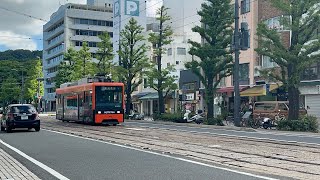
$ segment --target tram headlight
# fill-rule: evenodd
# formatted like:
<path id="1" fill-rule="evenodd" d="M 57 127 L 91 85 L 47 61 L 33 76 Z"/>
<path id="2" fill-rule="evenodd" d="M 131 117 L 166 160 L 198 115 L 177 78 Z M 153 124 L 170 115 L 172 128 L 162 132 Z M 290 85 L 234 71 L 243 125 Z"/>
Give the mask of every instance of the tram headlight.
<path id="1" fill-rule="evenodd" d="M 118 114 L 120 114 L 120 111 L 117 111 Z"/>
<path id="2" fill-rule="evenodd" d="M 98 114 L 101 114 L 103 112 L 99 111 L 98 110 Z"/>

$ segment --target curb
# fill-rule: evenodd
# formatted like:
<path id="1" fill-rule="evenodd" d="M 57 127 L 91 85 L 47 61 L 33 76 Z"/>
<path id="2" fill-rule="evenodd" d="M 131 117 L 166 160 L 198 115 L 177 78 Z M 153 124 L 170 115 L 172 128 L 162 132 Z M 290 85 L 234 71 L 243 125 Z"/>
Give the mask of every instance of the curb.
<path id="1" fill-rule="evenodd" d="M 221 126 L 209 125 L 199 124 L 201 125 L 196 124 L 184 123 L 178 123 L 162 121 L 154 121 L 136 120 L 132 120 L 126 119 L 125 122 L 135 122 L 139 123 L 140 122 L 154 124 L 172 125 L 181 126 L 197 127 L 206 128 L 216 129 L 223 130 L 228 130 L 241 131 L 254 132 L 258 132 L 255 130 L 250 128 L 240 127 L 235 127 Z"/>

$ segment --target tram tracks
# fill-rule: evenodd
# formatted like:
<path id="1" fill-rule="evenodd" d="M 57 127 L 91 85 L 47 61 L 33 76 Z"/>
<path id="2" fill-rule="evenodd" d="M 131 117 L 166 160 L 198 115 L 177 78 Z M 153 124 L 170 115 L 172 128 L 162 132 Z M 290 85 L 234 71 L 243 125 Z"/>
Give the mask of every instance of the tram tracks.
<path id="1" fill-rule="evenodd" d="M 131 128 L 119 126 L 116 128 L 111 127 L 89 126 L 73 123 L 63 123 L 59 121 L 46 120 L 42 123 L 43 127 L 49 130 L 53 130 L 106 141 L 129 145 L 135 147 L 179 155 L 207 162 L 236 167 L 259 172 L 267 172 L 276 175 L 283 175 L 289 177 L 301 179 L 319 179 L 320 175 L 318 170 L 320 167 L 320 152 L 319 147 L 292 146 L 287 144 L 277 144 L 267 143 L 250 139 L 239 139 L 228 137 L 220 137 L 204 134 L 193 134 L 182 132 L 159 129 L 139 128 Z"/>

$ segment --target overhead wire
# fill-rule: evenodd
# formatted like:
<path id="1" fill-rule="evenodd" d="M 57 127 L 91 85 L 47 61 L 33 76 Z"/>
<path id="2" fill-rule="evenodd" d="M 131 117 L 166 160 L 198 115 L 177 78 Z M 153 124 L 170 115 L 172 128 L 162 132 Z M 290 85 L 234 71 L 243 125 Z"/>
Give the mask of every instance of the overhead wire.
<path id="1" fill-rule="evenodd" d="M 41 18 L 31 15 L 17 11 L 13 10 L 0 6 L 0 10 L 1 9 L 14 13 L 24 16 L 38 20 L 45 22 L 48 22 L 48 20 L 46 20 L 42 18 Z"/>
<path id="2" fill-rule="evenodd" d="M 21 15 L 31 18 L 39 20 L 44 22 L 48 22 L 48 21 L 42 18 L 41 18 L 31 15 L 24 13 L 23 13 L 13 10 L 0 6 L 0 10 L 1 9 L 11 12 Z M 39 40 L 39 41 L 44 39 L 38 38 L 30 38 L 24 37 L 6 36 L 0 36 L 0 37 L 13 38 L 28 39 Z M 187 19 L 194 16 L 198 15 L 198 13 L 178 19 L 169 22 L 169 23 L 173 24 L 172 23 Z M 163 1 L 158 1 L 158 2 L 151 5 L 139 11 L 139 13 L 146 11 L 147 9 L 152 7 L 156 5 L 161 3 Z M 190 23 L 175 27 L 170 27 L 173 29 L 179 29 L 181 28 L 197 22 L 199 21 L 197 20 Z M 124 21 L 132 17 L 128 17 L 124 19 L 123 19 L 117 23 L 113 24 L 113 27 L 118 24 L 119 24 Z M 249 2 L 251 3 L 259 0 L 250 0 Z M 106 19 L 108 20 L 112 20 L 113 22 L 114 17 L 110 18 L 112 19 Z M 89 25 L 88 29 L 90 29 L 91 26 L 95 26 L 93 25 Z M 121 35 L 119 34 L 112 34 L 115 35 Z M 117 42 L 119 41 L 114 41 Z"/>

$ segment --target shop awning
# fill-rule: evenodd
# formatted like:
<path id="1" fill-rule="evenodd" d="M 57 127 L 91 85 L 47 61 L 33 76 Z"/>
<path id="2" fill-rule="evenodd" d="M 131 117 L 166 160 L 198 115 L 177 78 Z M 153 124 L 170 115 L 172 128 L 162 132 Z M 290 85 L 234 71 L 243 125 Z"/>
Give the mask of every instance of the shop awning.
<path id="1" fill-rule="evenodd" d="M 230 93 L 234 92 L 234 87 L 224 87 L 219 89 L 218 88 L 217 93 Z M 239 87 L 240 91 L 241 91 L 249 87 L 247 86 L 241 86 Z"/>
<path id="2" fill-rule="evenodd" d="M 240 91 L 240 96 L 244 97 L 247 96 L 265 96 L 266 94 L 266 90 L 265 86 L 261 85 L 263 86 L 255 86 L 246 90 L 245 90 L 241 92 Z"/>
<path id="3" fill-rule="evenodd" d="M 139 98 L 144 96 L 150 94 L 150 92 L 141 92 L 136 94 L 135 94 L 131 97 Z"/>
<path id="4" fill-rule="evenodd" d="M 141 100 L 153 100 L 158 99 L 158 93 L 157 92 L 155 93 L 151 93 L 147 95 L 143 96 L 140 98 L 138 99 Z"/>
<path id="5" fill-rule="evenodd" d="M 270 84 L 269 92 L 270 91 L 272 91 L 277 89 L 283 85 L 282 83 L 278 84 Z"/>
<path id="6" fill-rule="evenodd" d="M 240 96 L 244 97 L 251 96 L 249 97 L 256 96 L 265 96 L 267 93 L 266 89 L 266 85 L 258 85 L 260 86 L 255 86 L 246 90 L 245 90 L 241 92 L 240 91 Z M 281 84 L 270 84 L 269 91 L 272 91 L 277 89 L 283 85 Z"/>

